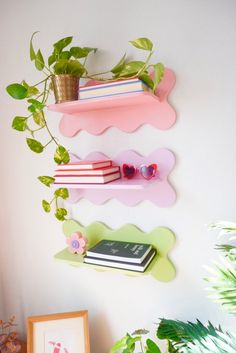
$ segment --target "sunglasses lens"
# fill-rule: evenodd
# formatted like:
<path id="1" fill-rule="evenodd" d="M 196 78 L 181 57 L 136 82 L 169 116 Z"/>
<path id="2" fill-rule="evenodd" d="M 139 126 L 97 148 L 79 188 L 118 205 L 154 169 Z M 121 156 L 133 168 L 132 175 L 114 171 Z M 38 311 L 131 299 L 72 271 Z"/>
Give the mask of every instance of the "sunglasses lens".
<path id="1" fill-rule="evenodd" d="M 137 170 L 136 169 L 133 165 L 123 164 L 123 171 L 124 177 L 128 178 L 129 179 L 133 178 L 136 173 Z"/>
<path id="2" fill-rule="evenodd" d="M 152 164 L 147 166 L 145 165 L 141 165 L 140 168 L 140 173 L 145 179 L 149 180 L 155 176 L 157 171 L 157 164 Z"/>

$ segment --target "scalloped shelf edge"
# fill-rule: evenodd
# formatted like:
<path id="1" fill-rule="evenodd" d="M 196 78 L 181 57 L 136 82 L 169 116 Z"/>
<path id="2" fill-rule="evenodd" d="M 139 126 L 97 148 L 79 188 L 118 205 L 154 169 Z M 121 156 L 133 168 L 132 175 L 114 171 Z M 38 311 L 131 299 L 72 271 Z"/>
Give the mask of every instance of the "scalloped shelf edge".
<path id="1" fill-rule="evenodd" d="M 145 157 L 133 150 L 123 151 L 114 158 L 109 157 L 102 153 L 96 152 L 91 153 L 84 159 L 88 160 L 111 159 L 113 160 L 115 165 L 121 165 L 125 163 L 136 165 L 157 163 L 159 167 L 159 178 L 157 179 L 150 180 L 150 182 L 143 180 L 145 187 L 141 188 L 133 188 L 127 189 L 128 180 L 125 184 L 124 188 L 118 188 L 119 180 L 114 182 L 114 188 L 112 188 L 112 182 L 104 185 L 98 185 L 97 190 L 94 184 L 92 189 L 90 185 L 83 184 L 83 188 L 76 188 L 76 185 L 64 184 L 54 184 L 54 187 L 68 187 L 70 196 L 68 200 L 71 203 L 75 203 L 82 198 L 86 198 L 95 204 L 102 204 L 106 202 L 111 198 L 115 198 L 127 206 L 134 206 L 141 202 L 141 201 L 148 200 L 160 207 L 169 207 L 173 205 L 176 199 L 176 192 L 169 182 L 168 177 L 175 164 L 175 157 L 173 153 L 166 149 L 157 149 Z M 74 154 L 71 154 L 71 162 L 75 162 L 81 159 Z M 121 179 L 120 184 L 123 183 L 123 179 Z"/>
<path id="2" fill-rule="evenodd" d="M 129 133 L 134 131 L 144 124 L 149 124 L 156 128 L 163 130 L 169 129 L 176 122 L 176 112 L 168 102 L 167 98 L 175 83 L 175 75 L 173 71 L 169 69 L 165 69 L 165 73 L 163 79 L 156 90 L 155 95 L 149 92 L 133 93 L 118 96 L 97 98 L 91 99 L 87 101 L 83 100 L 51 105 L 47 108 L 50 110 L 63 113 L 59 128 L 62 134 L 67 137 L 74 137 L 80 130 L 84 130 L 95 135 L 100 135 L 106 130 L 111 127 L 115 127 L 125 132 Z"/>
<path id="3" fill-rule="evenodd" d="M 170 229 L 163 227 L 158 227 L 149 232 L 144 232 L 134 225 L 130 224 L 127 224 L 116 230 L 113 230 L 103 223 L 99 222 L 95 222 L 85 227 L 75 220 L 69 220 L 63 223 L 63 232 L 66 237 L 70 236 L 73 233 L 79 231 L 85 235 L 88 239 L 89 248 L 102 239 L 106 239 L 135 242 L 150 243 L 157 249 L 158 255 L 156 255 L 144 273 L 139 273 L 137 272 L 92 265 L 83 263 L 83 256 L 70 253 L 67 248 L 63 249 L 53 257 L 58 261 L 66 263 L 78 267 L 83 266 L 86 268 L 92 268 L 98 271 L 112 271 L 122 273 L 131 276 L 150 275 L 159 281 L 166 282 L 173 280 L 176 274 L 175 268 L 168 255 L 174 246 L 175 242 L 175 234 Z"/>

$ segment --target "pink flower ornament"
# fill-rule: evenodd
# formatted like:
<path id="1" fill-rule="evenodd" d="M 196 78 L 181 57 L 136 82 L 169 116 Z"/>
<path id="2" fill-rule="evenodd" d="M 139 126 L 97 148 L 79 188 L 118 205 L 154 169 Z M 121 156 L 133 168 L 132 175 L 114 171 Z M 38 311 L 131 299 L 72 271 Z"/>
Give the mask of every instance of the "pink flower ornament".
<path id="1" fill-rule="evenodd" d="M 83 254 L 85 251 L 87 242 L 88 242 L 86 237 L 83 236 L 82 233 L 78 232 L 74 232 L 76 233 L 72 233 L 70 237 L 67 238 L 66 243 L 67 241 L 69 251 L 74 254 Z"/>

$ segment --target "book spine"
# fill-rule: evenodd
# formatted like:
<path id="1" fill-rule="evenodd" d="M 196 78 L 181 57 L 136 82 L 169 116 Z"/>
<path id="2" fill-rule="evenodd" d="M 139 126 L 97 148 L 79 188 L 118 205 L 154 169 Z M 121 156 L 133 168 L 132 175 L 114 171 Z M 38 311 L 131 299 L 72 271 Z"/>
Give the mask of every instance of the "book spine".
<path id="1" fill-rule="evenodd" d="M 85 91 L 89 91 L 94 89 L 98 89 L 107 87 L 111 87 L 124 86 L 130 84 L 132 84 L 142 82 L 142 83 L 144 82 L 136 78 L 133 78 L 135 79 L 114 81 L 111 82 L 93 85 L 84 86 L 80 87 L 80 91 L 84 92 Z"/>
<path id="2" fill-rule="evenodd" d="M 122 92 L 116 93 L 102 94 L 98 95 L 100 94 L 94 95 L 90 95 L 86 97 L 82 96 L 80 96 L 80 100 L 85 100 L 98 98 L 107 97 L 117 96 L 130 94 L 139 93 L 147 91 L 148 90 L 136 90 L 132 91 Z"/>

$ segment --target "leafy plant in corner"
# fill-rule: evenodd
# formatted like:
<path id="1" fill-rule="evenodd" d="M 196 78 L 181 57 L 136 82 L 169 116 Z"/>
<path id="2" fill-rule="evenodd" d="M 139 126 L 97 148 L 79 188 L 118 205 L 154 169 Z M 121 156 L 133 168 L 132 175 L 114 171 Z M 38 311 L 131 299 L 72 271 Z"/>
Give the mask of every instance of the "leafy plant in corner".
<path id="1" fill-rule="evenodd" d="M 205 325 L 198 320 L 195 323 L 191 322 L 185 322 L 178 320 L 171 320 L 162 318 L 159 323 L 156 334 L 158 339 L 163 339 L 167 340 L 169 353 L 207 353 L 211 352 L 218 353 L 236 353 L 236 334 L 225 331 L 220 327 L 213 326 L 210 321 Z M 216 269 L 213 277 L 205 279 L 211 284 L 215 299 L 222 304 L 229 313 L 236 314 L 236 245 L 225 243 L 216 246 L 216 249 L 220 251 L 225 256 L 226 263 L 220 265 L 216 265 Z M 236 222 L 220 222 L 212 223 L 208 229 L 220 229 L 220 234 L 227 234 L 231 236 L 230 240 L 234 240 L 236 235 Z M 115 353 L 115 351 L 120 350 L 124 353 L 132 353 L 134 348 L 131 339 L 133 337 L 128 334 L 122 339 L 115 343 L 110 353 Z M 138 336 L 137 342 L 141 339 Z"/>
<path id="2" fill-rule="evenodd" d="M 137 347 L 137 344 L 140 348 L 141 353 L 161 353 L 160 349 L 154 341 L 149 338 L 145 340 L 143 339 L 143 335 L 145 335 L 149 333 L 150 332 L 144 329 L 137 329 L 139 330 L 135 330 L 132 334 L 127 333 L 126 335 L 116 342 L 115 342 L 110 351 L 110 353 L 115 353 L 118 351 L 124 353 L 133 353 Z"/>
<path id="3" fill-rule="evenodd" d="M 45 110 L 50 92 L 52 90 L 51 77 L 54 75 L 67 74 L 71 74 L 78 77 L 86 77 L 88 73 L 85 66 L 88 55 L 92 52 L 96 52 L 96 48 L 74 46 L 69 49 L 68 48 L 74 38 L 72 36 L 63 38 L 53 44 L 53 50 L 46 62 L 40 49 L 35 50 L 33 44 L 33 39 L 37 31 L 32 36 L 30 42 L 30 59 L 34 62 L 35 68 L 43 73 L 44 77 L 42 80 L 34 84 L 29 84 L 24 80 L 20 83 L 14 83 L 7 86 L 6 90 L 11 97 L 18 100 L 26 100 L 28 113 L 24 116 L 15 116 L 12 122 L 12 128 L 20 132 L 28 132 L 29 136 L 26 140 L 28 147 L 34 152 L 38 154 L 44 152 L 50 143 L 54 143 L 57 146 L 54 154 L 54 161 L 58 164 L 67 164 L 70 160 L 68 150 L 60 144 L 57 138 L 53 135 L 48 126 Z M 56 207 L 56 211 L 55 216 L 60 220 L 64 220 L 67 213 L 66 209 L 58 207 L 58 198 L 61 197 L 64 199 L 68 197 L 68 189 L 60 189 L 54 192 L 54 197 L 51 202 L 43 200 L 42 205 L 46 212 L 50 212 L 51 207 L 51 203 L 55 201 Z M 48 136 L 48 141 L 44 143 L 36 139 L 36 135 L 46 129 Z M 38 179 L 47 186 L 50 186 L 54 181 L 53 177 L 43 176 Z"/>
<path id="4" fill-rule="evenodd" d="M 209 229 L 213 230 L 217 229 L 220 230 L 220 238 L 224 235 L 229 235 L 230 237 L 229 242 L 221 244 L 216 244 L 216 249 L 221 253 L 224 258 L 220 263 L 216 264 L 214 269 L 208 269 L 214 275 L 205 280 L 211 285 L 210 289 L 212 294 L 209 296 L 214 300 L 222 305 L 225 310 L 232 314 L 236 315 L 236 246 L 232 243 L 236 238 L 236 223 L 222 221 L 218 221 L 218 222 L 210 224 Z"/>
<path id="5" fill-rule="evenodd" d="M 170 352 L 193 353 L 208 353 L 209 351 L 215 353 L 236 352 L 236 335 L 229 332 L 223 331 L 221 327 L 214 327 L 209 321 L 207 325 L 203 325 L 198 319 L 196 323 L 177 321 L 179 320 L 170 320 L 162 319 L 157 330 L 157 337 L 161 339 L 167 339 L 169 343 Z M 220 265 L 216 265 L 215 270 L 209 270 L 214 273 L 214 277 L 208 278 L 206 279 L 212 287 L 211 288 L 214 294 L 212 298 L 221 303 L 223 306 L 229 313 L 236 314 L 236 246 L 229 244 L 220 244 L 215 247 L 219 251 L 225 256 L 225 263 Z M 217 222 L 210 225 L 208 229 L 221 229 L 221 234 L 227 234 L 231 236 L 236 235 L 236 223 L 224 222 Z"/>

